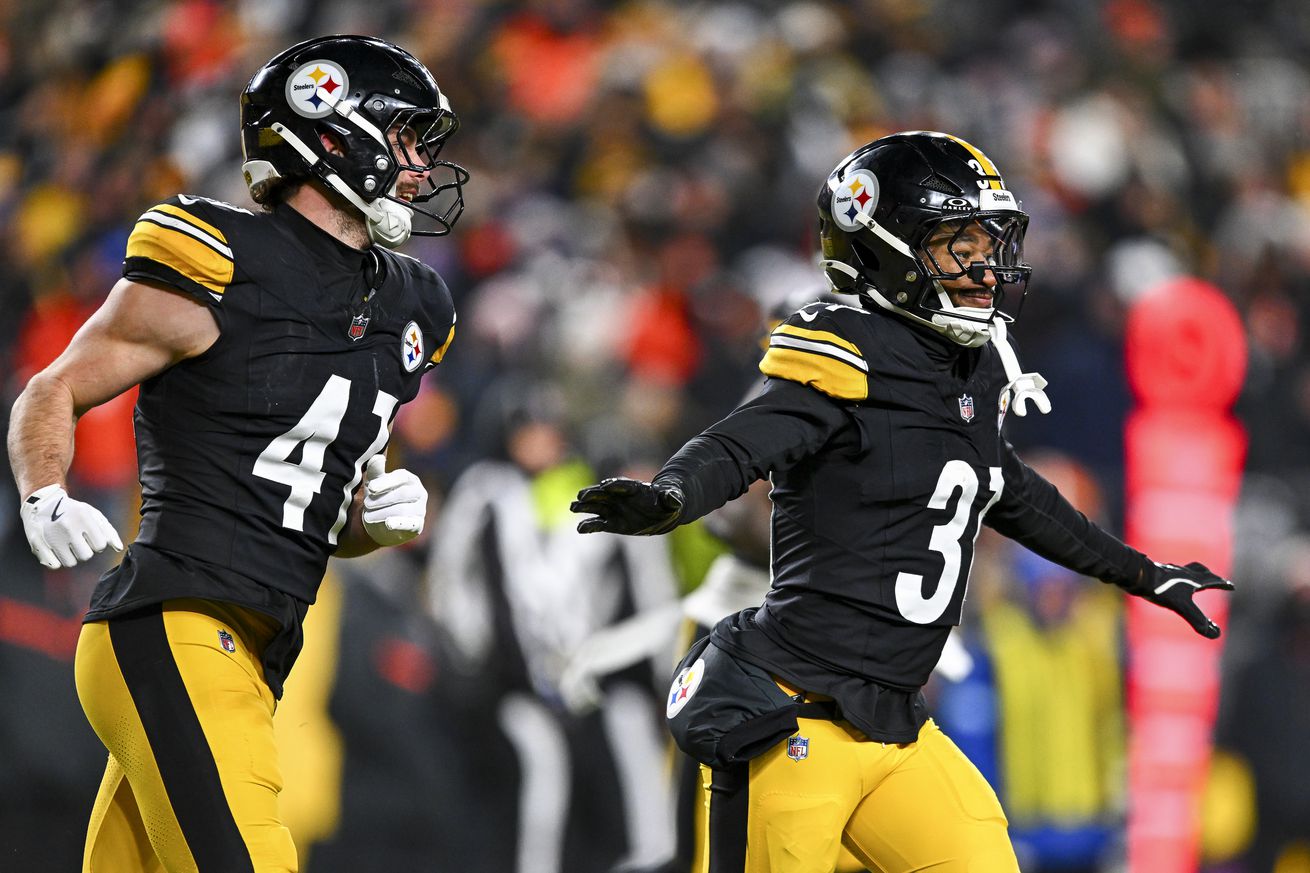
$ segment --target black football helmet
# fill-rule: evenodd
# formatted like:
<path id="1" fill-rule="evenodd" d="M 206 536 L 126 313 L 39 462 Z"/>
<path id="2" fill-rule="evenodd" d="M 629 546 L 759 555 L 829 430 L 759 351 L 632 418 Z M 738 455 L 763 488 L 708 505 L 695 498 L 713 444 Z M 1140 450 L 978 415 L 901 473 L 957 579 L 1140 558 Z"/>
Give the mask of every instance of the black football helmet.
<path id="1" fill-rule="evenodd" d="M 437 157 L 459 122 L 428 69 L 408 52 L 379 38 L 336 34 L 309 40 L 282 51 L 255 73 L 240 97 L 244 176 L 256 203 L 267 202 L 280 183 L 319 178 L 363 213 L 373 241 L 394 248 L 412 234 L 437 236 L 448 233 L 463 211 L 463 185 L 469 178 L 465 168 Z M 426 174 L 417 192 L 397 192 L 396 185 L 402 170 Z M 332 154 L 319 140 L 322 133 L 330 133 L 342 144 L 344 155 Z M 412 228 L 414 211 L 432 220 L 431 228 Z"/>
<path id="2" fill-rule="evenodd" d="M 945 133 L 919 131 L 893 134 L 868 143 L 840 161 L 817 195 L 823 268 L 835 292 L 867 295 L 879 306 L 926 325 L 962 345 L 973 347 L 987 343 L 994 318 L 1013 321 L 1025 295 L 1032 268 L 1023 261 L 1023 241 L 1029 220 L 992 161 L 972 144 Z M 955 306 L 940 283 L 966 277 L 981 286 L 989 273 L 996 279 L 992 307 Z M 975 240 L 971 245 L 956 245 L 964 236 Z"/>

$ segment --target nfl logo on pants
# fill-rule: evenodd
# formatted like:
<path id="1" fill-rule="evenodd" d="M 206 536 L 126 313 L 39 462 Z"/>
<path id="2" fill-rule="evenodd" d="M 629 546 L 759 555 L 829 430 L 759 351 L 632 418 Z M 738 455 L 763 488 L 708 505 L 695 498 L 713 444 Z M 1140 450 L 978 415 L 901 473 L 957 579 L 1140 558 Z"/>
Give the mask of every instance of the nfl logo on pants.
<path id="1" fill-rule="evenodd" d="M 808 757 L 809 743 L 809 739 L 799 735 L 789 737 L 787 751 L 788 757 L 795 761 L 799 761 Z"/>

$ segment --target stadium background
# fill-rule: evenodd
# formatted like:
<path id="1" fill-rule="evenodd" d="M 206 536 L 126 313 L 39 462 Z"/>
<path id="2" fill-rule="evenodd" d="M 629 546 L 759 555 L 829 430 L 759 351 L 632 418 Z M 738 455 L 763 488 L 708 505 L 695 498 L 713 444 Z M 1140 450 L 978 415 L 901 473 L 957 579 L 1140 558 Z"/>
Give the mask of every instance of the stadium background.
<path id="1" fill-rule="evenodd" d="M 948 129 L 987 150 L 1033 217 L 1027 250 L 1036 275 L 1018 331 L 1026 364 L 1048 377 L 1055 415 L 1011 423 L 1008 434 L 1086 509 L 1117 529 L 1123 520 L 1123 426 L 1133 401 L 1122 362 L 1126 309 L 1159 282 L 1186 273 L 1215 283 L 1236 306 L 1247 332 L 1247 376 L 1236 410 L 1250 440 L 1235 527 L 1234 594 L 1225 642 L 1216 760 L 1205 807 L 1202 868 L 1212 871 L 1310 871 L 1310 587 L 1310 220 L 1310 7 L 1295 0 L 1254 0 L 1202 7 L 1180 0 L 665 2 L 413 2 L 9 0 L 0 4 L 0 310 L 5 412 L 28 377 L 55 356 L 116 279 L 128 230 L 143 209 L 180 190 L 250 206 L 240 175 L 236 96 L 252 71 L 287 43 L 331 31 L 378 34 L 409 48 L 431 67 L 462 121 L 447 154 L 471 170 L 466 212 L 453 237 L 408 245 L 447 277 L 461 318 L 453 352 L 398 421 L 393 456 L 426 477 L 438 512 L 464 473 L 488 462 L 511 465 L 542 507 L 535 520 L 544 536 L 572 523 L 558 507 L 579 480 L 649 466 L 729 408 L 750 382 L 768 312 L 793 293 L 820 289 L 814 263 L 814 191 L 837 159 L 862 142 L 899 129 Z M 308 632 L 322 640 L 287 686 L 287 808 L 309 873 L 355 869 L 575 871 L 656 868 L 673 837 L 637 827 L 623 804 L 667 790 L 622 761 L 634 745 L 561 677 L 583 639 L 617 620 L 664 604 L 697 582 L 719 545 L 695 530 L 670 545 L 667 579 L 619 593 L 558 585 L 534 596 L 511 584 L 499 593 L 480 651 L 456 605 L 437 608 L 442 559 L 429 534 L 406 552 L 334 567 Z M 1002 792 L 1028 870 L 1116 870 L 1122 863 L 1124 737 L 1119 597 L 984 537 L 962 638 L 975 669 L 931 688 L 940 716 Z M 10 476 L 0 497 L 0 870 L 74 870 L 103 758 L 73 696 L 71 658 L 81 611 L 102 567 L 44 573 L 25 548 Z M 132 531 L 135 469 L 128 395 L 83 418 L 70 489 Z M 521 757 L 560 760 L 553 778 L 571 787 L 558 820 L 531 812 Z M 534 712 L 507 728 L 504 703 L 515 695 Z M 541 717 L 563 746 L 524 740 Z M 656 725 L 660 690 L 650 679 L 647 706 Z"/>

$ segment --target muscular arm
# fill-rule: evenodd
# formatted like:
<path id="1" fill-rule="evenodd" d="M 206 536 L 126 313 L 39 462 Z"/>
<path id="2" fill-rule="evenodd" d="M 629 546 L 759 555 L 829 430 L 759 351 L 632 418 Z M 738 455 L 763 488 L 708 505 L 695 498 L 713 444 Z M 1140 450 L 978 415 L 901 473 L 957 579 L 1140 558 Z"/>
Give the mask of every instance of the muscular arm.
<path id="1" fill-rule="evenodd" d="M 49 484 L 63 485 L 73 454 L 73 433 L 78 416 L 178 362 L 207 350 L 219 336 L 219 328 L 212 314 L 202 304 L 180 294 L 124 279 L 117 283 L 99 309 L 87 320 L 57 359 L 31 379 L 13 406 L 8 433 L 8 450 L 11 467 L 22 498 Z"/>

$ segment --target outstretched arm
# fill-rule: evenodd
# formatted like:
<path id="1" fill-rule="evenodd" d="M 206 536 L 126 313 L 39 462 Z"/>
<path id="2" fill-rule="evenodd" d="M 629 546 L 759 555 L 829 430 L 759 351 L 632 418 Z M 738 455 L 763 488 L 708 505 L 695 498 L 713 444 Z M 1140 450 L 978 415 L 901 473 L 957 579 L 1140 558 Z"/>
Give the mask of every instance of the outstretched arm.
<path id="1" fill-rule="evenodd" d="M 1047 559 L 1087 576 L 1095 577 L 1179 614 L 1199 633 L 1211 639 L 1219 637 L 1220 630 L 1191 599 L 1196 591 L 1213 588 L 1231 590 L 1233 585 L 1196 561 L 1183 566 L 1157 563 L 1094 524 L 1070 504 L 1053 485 L 1027 466 L 1006 442 L 1003 471 L 1005 487 L 1002 497 L 985 519 L 988 525 Z"/>
<path id="2" fill-rule="evenodd" d="M 780 379 L 770 379 L 762 392 L 686 444 L 666 462 L 650 483 L 629 479 L 610 479 L 581 491 L 571 507 L 572 511 L 594 516 L 580 521 L 578 529 L 584 533 L 604 531 L 638 535 L 665 533 L 680 524 L 696 520 L 746 491 L 751 484 L 775 470 L 786 469 L 821 448 L 849 419 L 843 406 L 808 386 Z"/>

